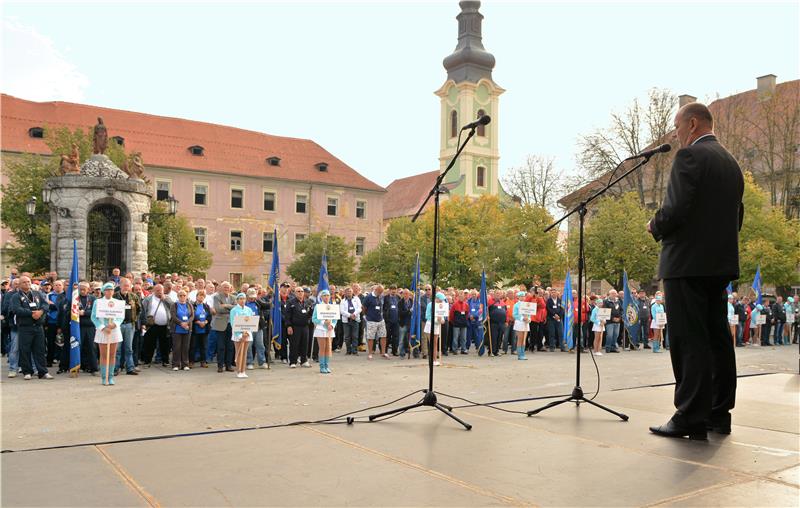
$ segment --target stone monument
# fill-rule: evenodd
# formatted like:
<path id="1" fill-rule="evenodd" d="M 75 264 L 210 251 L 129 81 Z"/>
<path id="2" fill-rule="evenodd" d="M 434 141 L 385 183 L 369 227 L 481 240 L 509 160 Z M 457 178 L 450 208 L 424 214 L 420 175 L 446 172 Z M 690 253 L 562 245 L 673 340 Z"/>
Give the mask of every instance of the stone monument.
<path id="1" fill-rule="evenodd" d="M 80 274 L 80 278 L 106 280 L 115 266 L 123 272 L 139 273 L 147 270 L 148 224 L 143 221 L 143 215 L 150 212 L 152 190 L 144 179 L 141 157 L 138 153 L 132 154 L 124 165 L 124 170 L 117 167 L 105 153 L 108 135 L 102 118 L 98 118 L 98 124 L 94 127 L 93 155 L 80 165 L 78 147 L 74 145 L 71 154 L 62 156 L 59 176 L 48 179 L 44 188 L 50 190 L 51 220 L 51 269 L 57 270 L 60 277 L 68 277 L 71 269 L 73 239 L 77 240 Z"/>

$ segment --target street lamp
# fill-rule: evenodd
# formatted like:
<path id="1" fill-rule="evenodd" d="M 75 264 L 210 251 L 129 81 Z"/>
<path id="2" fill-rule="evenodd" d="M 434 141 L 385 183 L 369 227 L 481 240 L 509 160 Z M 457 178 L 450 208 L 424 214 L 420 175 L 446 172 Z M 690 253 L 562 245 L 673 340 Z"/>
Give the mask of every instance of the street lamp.
<path id="1" fill-rule="evenodd" d="M 31 199 L 26 202 L 26 211 L 28 216 L 32 218 L 36 216 L 36 209 L 37 199 L 35 196 L 30 198 Z"/>
<path id="2" fill-rule="evenodd" d="M 52 191 L 50 188 L 44 187 L 42 191 L 42 196 L 44 205 L 45 204 L 49 204 L 51 201 L 51 197 Z"/>
<path id="3" fill-rule="evenodd" d="M 155 217 L 166 216 L 175 216 L 177 212 L 179 202 L 174 197 L 170 195 L 167 199 L 168 211 L 167 213 L 156 212 L 146 213 L 142 214 L 142 222 L 149 223 L 151 219 Z"/>

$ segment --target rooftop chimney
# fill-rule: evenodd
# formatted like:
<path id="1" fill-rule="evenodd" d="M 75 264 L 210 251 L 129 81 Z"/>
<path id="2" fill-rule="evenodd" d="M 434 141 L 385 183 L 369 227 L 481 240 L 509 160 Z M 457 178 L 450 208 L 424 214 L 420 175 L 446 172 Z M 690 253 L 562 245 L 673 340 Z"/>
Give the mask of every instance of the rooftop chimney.
<path id="1" fill-rule="evenodd" d="M 764 100 L 768 99 L 775 93 L 776 85 L 776 80 L 777 76 L 773 74 L 769 74 L 757 78 L 757 92 L 759 99 Z"/>
<path id="2" fill-rule="evenodd" d="M 690 103 L 696 102 L 697 98 L 693 96 L 687 94 L 683 94 L 678 97 L 679 99 L 679 107 L 682 107 Z"/>

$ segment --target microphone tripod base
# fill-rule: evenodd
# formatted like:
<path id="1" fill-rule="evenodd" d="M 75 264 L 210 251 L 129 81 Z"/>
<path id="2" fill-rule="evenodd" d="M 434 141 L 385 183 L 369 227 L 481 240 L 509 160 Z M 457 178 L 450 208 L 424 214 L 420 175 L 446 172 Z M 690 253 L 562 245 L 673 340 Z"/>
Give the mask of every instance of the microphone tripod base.
<path id="1" fill-rule="evenodd" d="M 623 421 L 628 421 L 629 417 L 626 415 L 615 411 L 611 409 L 586 398 L 582 389 L 580 386 L 575 386 L 571 395 L 564 399 L 551 402 L 542 407 L 526 412 L 529 417 L 537 414 L 543 411 L 568 402 L 575 402 L 576 406 L 578 406 L 582 403 L 587 403 L 614 415 L 618 417 Z"/>
<path id="2" fill-rule="evenodd" d="M 453 408 L 449 406 L 439 403 L 435 392 L 431 390 L 424 390 L 425 395 L 420 402 L 381 413 L 368 416 L 369 421 L 373 421 L 380 418 L 405 412 L 409 410 L 421 407 L 432 407 L 440 411 L 460 424 L 467 430 L 471 430 L 472 425 L 460 419 L 452 413 Z"/>

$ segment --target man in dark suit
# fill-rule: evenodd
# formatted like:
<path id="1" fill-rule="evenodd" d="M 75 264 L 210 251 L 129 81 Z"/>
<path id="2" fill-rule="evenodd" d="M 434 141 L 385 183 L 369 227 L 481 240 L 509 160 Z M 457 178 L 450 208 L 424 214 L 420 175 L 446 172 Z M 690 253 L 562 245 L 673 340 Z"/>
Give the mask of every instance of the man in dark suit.
<path id="1" fill-rule="evenodd" d="M 738 233 L 741 227 L 744 211 L 742 201 L 744 184 L 742 172 L 736 160 L 717 140 L 713 132 L 713 118 L 707 107 L 696 102 L 681 107 L 675 118 L 676 137 L 682 147 L 675 156 L 664 202 L 648 225 L 648 229 L 656 240 L 662 242 L 658 277 L 663 279 L 671 345 L 671 360 L 676 381 L 674 401 L 677 411 L 666 424 L 649 429 L 660 436 L 706 439 L 707 429 L 724 434 L 730 433 L 730 410 L 734 407 L 736 386 L 736 370 L 734 348 L 727 322 L 726 287 L 729 281 L 739 279 Z"/>

